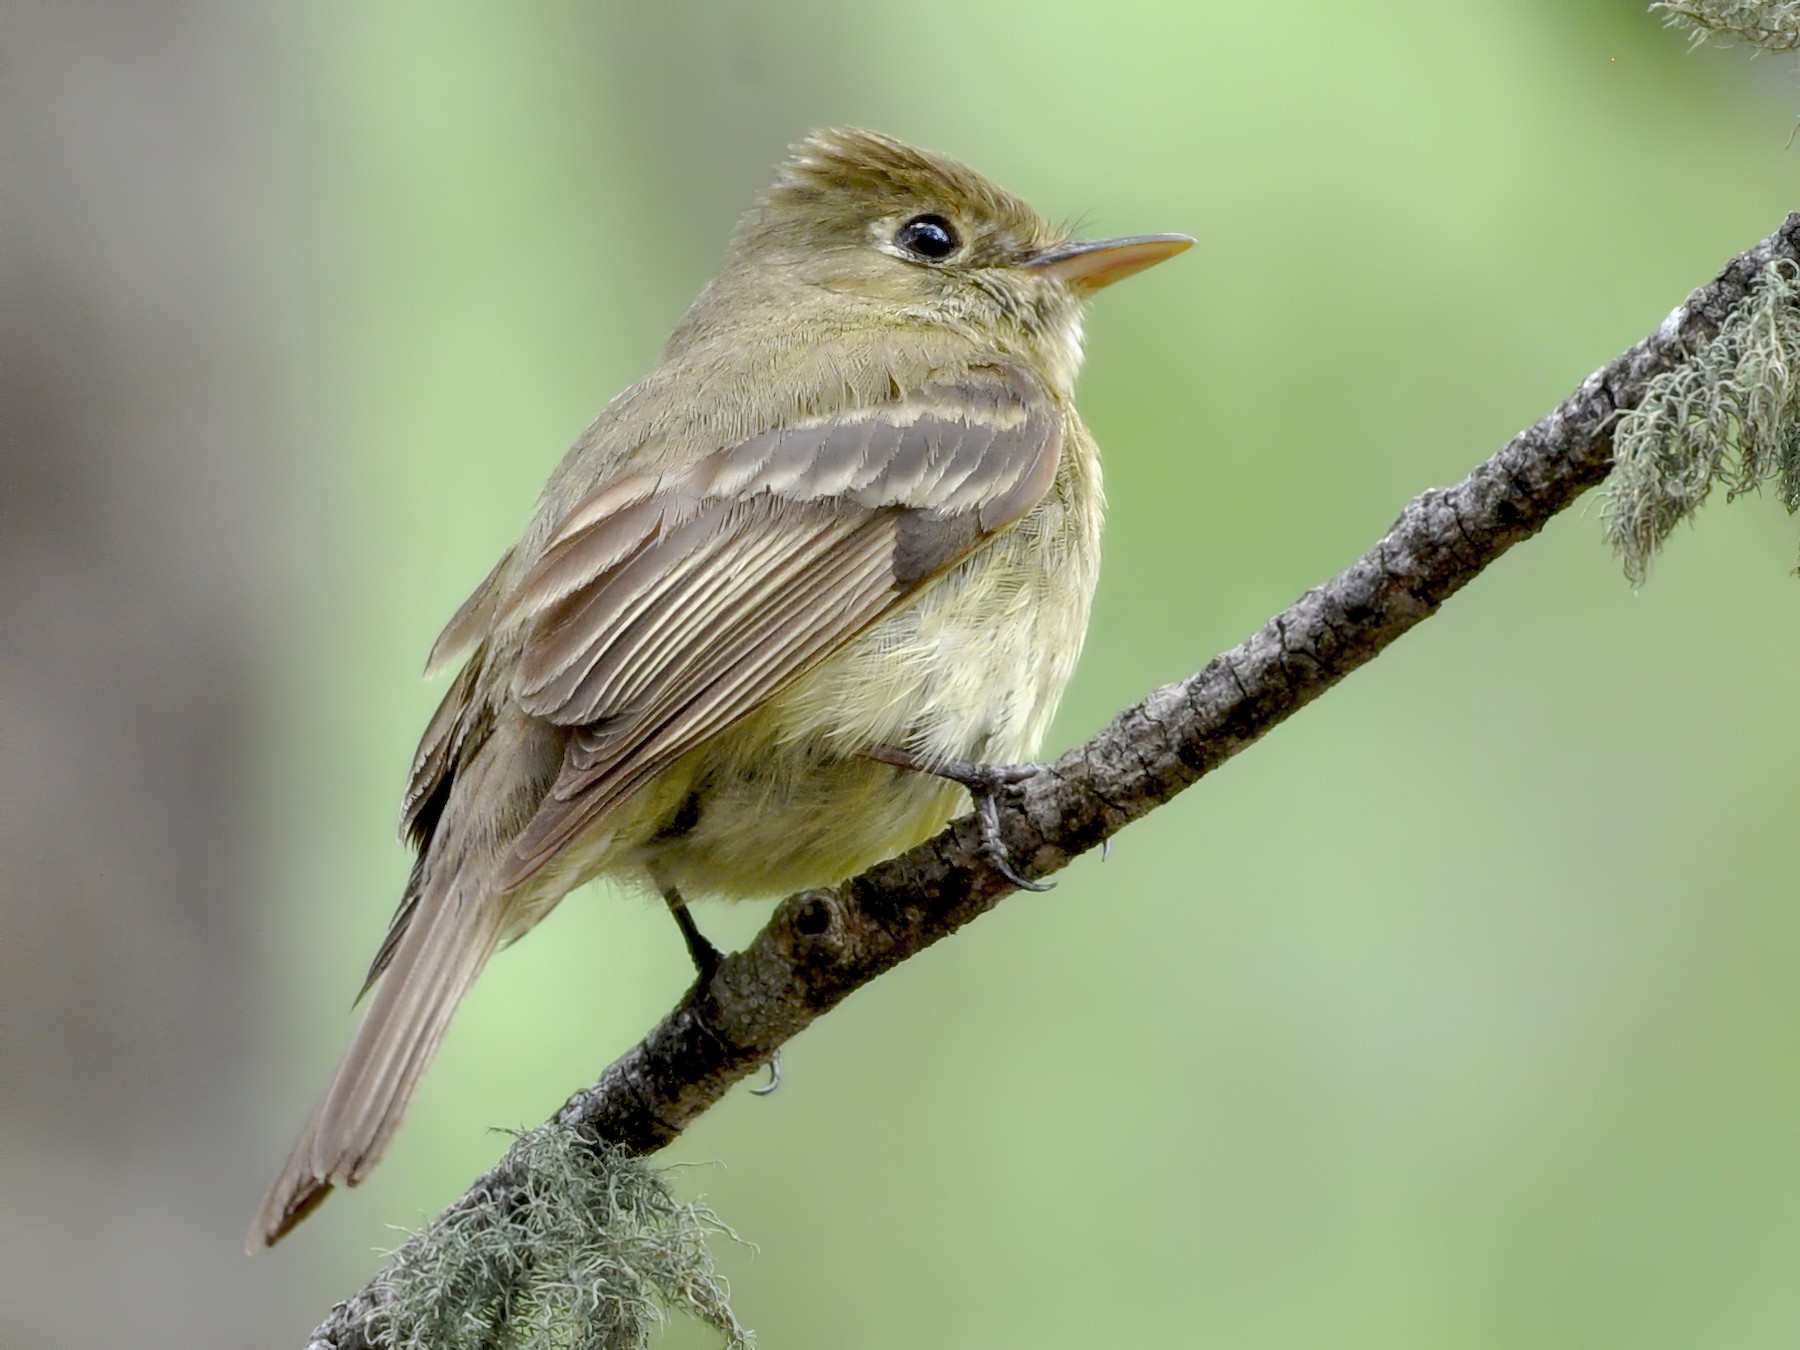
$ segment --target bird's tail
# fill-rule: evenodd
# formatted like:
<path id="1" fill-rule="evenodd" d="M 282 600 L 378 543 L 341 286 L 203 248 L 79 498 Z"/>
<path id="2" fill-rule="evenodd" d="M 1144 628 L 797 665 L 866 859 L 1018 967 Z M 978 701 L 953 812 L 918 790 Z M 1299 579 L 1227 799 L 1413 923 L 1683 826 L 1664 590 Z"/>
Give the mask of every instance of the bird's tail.
<path id="1" fill-rule="evenodd" d="M 400 1123 L 460 1001 L 500 942 L 505 911 L 458 867 L 442 887 L 430 884 L 398 944 L 350 1045 L 254 1220 L 247 1242 L 249 1251 L 273 1244 L 318 1205 L 335 1185 L 356 1185 L 381 1158 Z"/>

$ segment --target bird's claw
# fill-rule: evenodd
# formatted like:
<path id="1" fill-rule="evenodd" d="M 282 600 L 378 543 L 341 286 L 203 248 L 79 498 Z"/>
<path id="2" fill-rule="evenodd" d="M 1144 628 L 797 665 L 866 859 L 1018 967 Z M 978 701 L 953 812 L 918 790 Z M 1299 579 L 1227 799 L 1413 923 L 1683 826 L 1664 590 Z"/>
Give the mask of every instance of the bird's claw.
<path id="1" fill-rule="evenodd" d="M 770 1057 L 767 1066 L 769 1077 L 768 1083 L 749 1089 L 753 1096 L 764 1097 L 771 1095 L 780 1087 L 782 1080 L 782 1061 L 781 1052 L 778 1047 Z"/>
<path id="2" fill-rule="evenodd" d="M 1001 834 L 998 807 L 998 789 L 992 788 L 980 792 L 971 787 L 971 795 L 975 797 L 981 837 L 981 852 L 1000 875 L 1012 885 L 1023 890 L 1040 893 L 1054 889 L 1055 882 L 1033 880 L 1020 875 L 1011 865 L 1010 852 Z"/>

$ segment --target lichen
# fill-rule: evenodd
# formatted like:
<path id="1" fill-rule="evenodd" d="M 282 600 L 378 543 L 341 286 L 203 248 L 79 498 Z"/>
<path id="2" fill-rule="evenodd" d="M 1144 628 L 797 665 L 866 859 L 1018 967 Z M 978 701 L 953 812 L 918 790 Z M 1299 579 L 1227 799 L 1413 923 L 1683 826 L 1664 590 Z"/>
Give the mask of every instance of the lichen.
<path id="1" fill-rule="evenodd" d="M 1609 480 L 1604 514 L 1609 541 L 1621 555 L 1629 579 L 1641 584 L 1652 558 L 1679 523 L 1690 518 L 1720 482 L 1732 498 L 1773 481 L 1790 513 L 1800 505 L 1800 265 L 1782 259 L 1769 265 L 1714 338 L 1650 384 L 1640 405 L 1622 416 L 1615 431 L 1615 466 Z"/>
<path id="2" fill-rule="evenodd" d="M 521 1134 L 507 1157 L 505 1195 L 481 1206 L 457 1206 L 400 1247 L 378 1280 L 366 1335 L 373 1345 L 410 1350 L 643 1350 L 674 1309 L 716 1328 L 732 1350 L 754 1344 L 729 1307 L 727 1283 L 715 1271 L 708 1239 L 734 1235 L 705 1206 L 677 1201 L 662 1174 L 620 1150 L 585 1138 L 576 1132 L 553 1124 Z"/>
<path id="3" fill-rule="evenodd" d="M 1711 41 L 1736 42 L 1775 53 L 1800 50 L 1800 3 L 1795 0 L 1659 0 L 1649 8 L 1665 15 L 1668 24 L 1685 32 L 1695 47 Z"/>

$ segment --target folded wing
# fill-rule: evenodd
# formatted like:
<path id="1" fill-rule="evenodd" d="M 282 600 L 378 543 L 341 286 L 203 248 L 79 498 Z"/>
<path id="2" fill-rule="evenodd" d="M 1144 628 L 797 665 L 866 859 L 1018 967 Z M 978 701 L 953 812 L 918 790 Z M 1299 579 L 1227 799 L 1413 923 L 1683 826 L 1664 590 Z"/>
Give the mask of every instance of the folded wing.
<path id="1" fill-rule="evenodd" d="M 614 805 L 692 748 L 753 710 L 1024 516 L 1054 483 L 1060 450 L 1059 418 L 1040 385 L 1016 369 L 991 368 L 855 413 L 774 430 L 733 445 L 681 470 L 620 479 L 569 512 L 538 562 L 498 607 L 496 627 L 522 626 L 523 644 L 511 691 L 528 712 L 576 729 L 553 789 L 513 846 L 498 881 L 505 888 L 524 882 Z"/>

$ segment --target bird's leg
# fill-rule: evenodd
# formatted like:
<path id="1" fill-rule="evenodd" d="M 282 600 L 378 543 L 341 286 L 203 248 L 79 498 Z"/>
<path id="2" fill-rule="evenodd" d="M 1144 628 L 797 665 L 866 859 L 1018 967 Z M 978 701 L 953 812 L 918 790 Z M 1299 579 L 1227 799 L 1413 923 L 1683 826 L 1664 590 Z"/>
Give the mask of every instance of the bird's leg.
<path id="1" fill-rule="evenodd" d="M 723 954 L 699 929 L 684 898 L 674 886 L 663 885 L 661 892 L 679 928 L 697 972 L 698 983 L 703 986 L 709 983 L 723 959 Z M 750 1089 L 753 1095 L 766 1096 L 774 1092 L 782 1082 L 781 1053 L 776 1048 L 769 1061 L 769 1082 L 763 1086 Z"/>
<path id="2" fill-rule="evenodd" d="M 974 803 L 981 836 L 981 850 L 995 868 L 1012 886 L 1037 893 L 1052 889 L 1055 883 L 1035 881 L 1022 876 L 1012 868 L 1008 851 L 1000 831 L 998 805 L 1001 794 L 1032 778 L 1042 770 L 1037 764 L 988 764 L 965 759 L 926 760 L 900 747 L 879 745 L 862 749 L 861 754 L 870 759 L 955 782 L 968 791 Z"/>
<path id="3" fill-rule="evenodd" d="M 709 983 L 723 958 L 722 953 L 698 928 L 685 900 L 674 886 L 663 886 L 662 894 L 681 933 L 701 984 Z"/>

